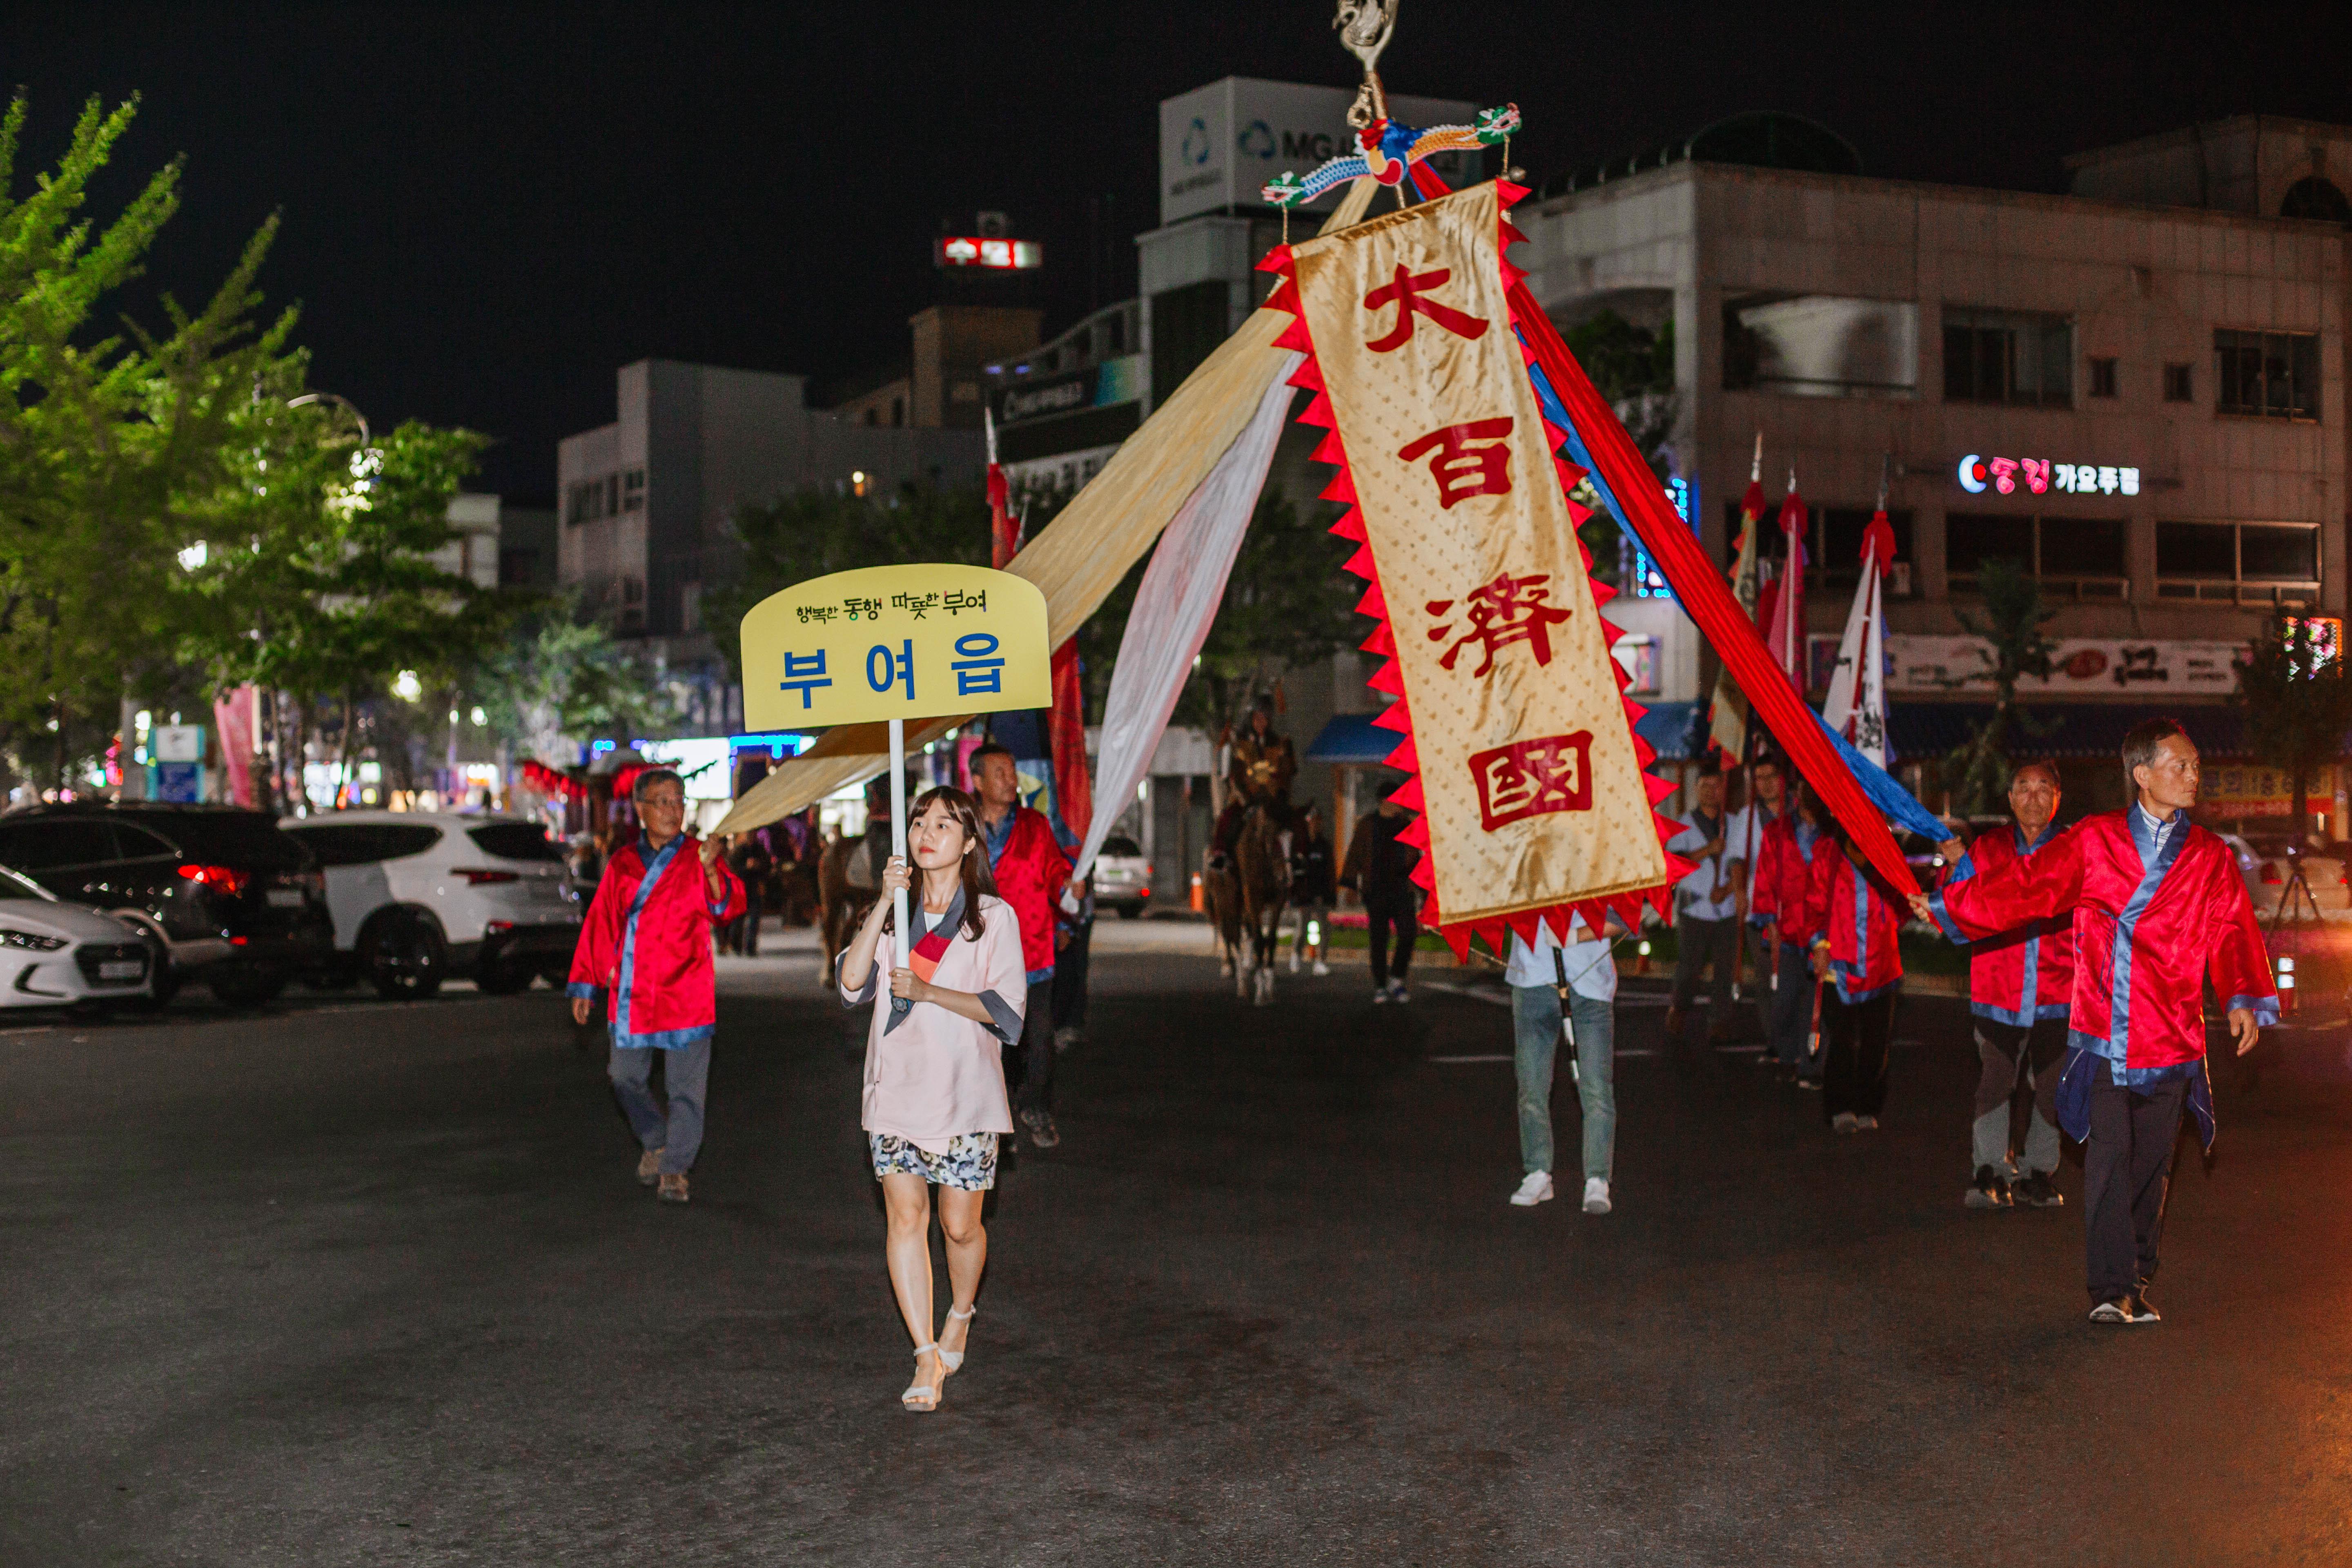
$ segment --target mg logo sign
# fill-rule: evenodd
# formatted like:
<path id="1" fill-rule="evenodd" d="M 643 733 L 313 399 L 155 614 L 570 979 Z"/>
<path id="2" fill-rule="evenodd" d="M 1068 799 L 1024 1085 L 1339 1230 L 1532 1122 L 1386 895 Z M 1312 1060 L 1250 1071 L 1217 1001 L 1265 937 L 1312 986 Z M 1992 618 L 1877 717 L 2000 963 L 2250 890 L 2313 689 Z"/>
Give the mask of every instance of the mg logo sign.
<path id="1" fill-rule="evenodd" d="M 1203 119 L 1196 116 L 1191 121 L 1181 142 L 1180 156 L 1184 163 L 1196 166 L 1205 163 L 1211 155 L 1212 146 L 1207 126 Z"/>
<path id="2" fill-rule="evenodd" d="M 1254 120 L 1240 132 L 1236 143 L 1239 150 L 1244 155 L 1264 160 L 1270 160 L 1275 157 L 1276 147 L 1276 137 L 1270 126 L 1263 120 Z"/>

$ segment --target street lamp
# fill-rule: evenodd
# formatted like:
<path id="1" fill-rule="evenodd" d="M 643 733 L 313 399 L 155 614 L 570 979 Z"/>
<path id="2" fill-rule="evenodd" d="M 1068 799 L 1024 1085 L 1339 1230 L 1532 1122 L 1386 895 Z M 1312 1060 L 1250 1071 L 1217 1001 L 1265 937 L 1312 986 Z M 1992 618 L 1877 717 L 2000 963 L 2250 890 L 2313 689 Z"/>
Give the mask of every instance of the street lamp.
<path id="1" fill-rule="evenodd" d="M 320 404 L 332 404 L 344 409 L 352 415 L 360 426 L 361 446 L 363 451 L 373 447 L 371 426 L 364 414 L 347 399 L 336 394 L 326 392 L 310 392 L 288 400 L 287 407 L 298 407 Z"/>

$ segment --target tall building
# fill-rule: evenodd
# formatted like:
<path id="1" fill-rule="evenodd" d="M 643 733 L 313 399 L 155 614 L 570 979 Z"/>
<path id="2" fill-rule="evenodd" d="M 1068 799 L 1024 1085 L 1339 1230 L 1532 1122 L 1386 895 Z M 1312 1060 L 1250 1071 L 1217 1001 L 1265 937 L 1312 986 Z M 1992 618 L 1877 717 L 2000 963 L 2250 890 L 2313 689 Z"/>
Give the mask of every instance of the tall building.
<path id="1" fill-rule="evenodd" d="M 2260 118 L 2195 128 L 2071 159 L 2073 192 L 2053 195 L 1871 178 L 1839 138 L 1789 116 L 1741 116 L 1669 146 L 1552 181 L 1515 212 L 1531 289 L 1563 330 L 1610 310 L 1638 327 L 1672 332 L 1675 406 L 1664 456 L 1712 553 L 1726 560 L 1758 433 L 1774 507 L 1791 467 L 1809 506 L 1811 682 L 1820 687 L 1858 574 L 1859 540 L 1885 477 L 1897 560 L 1887 584 L 1894 739 L 1912 763 L 1964 739 L 1978 659 L 1963 617 L 1980 608 L 1979 570 L 1996 556 L 2023 562 L 2057 611 L 2060 672 L 2030 695 L 2063 722 L 2034 745 L 2083 760 L 2076 782 L 2100 798 L 2119 795 L 2113 741 L 2140 713 L 2178 710 L 2210 752 L 2243 753 L 2230 658 L 2282 611 L 2341 617 L 2345 610 L 2347 211 L 2329 173 L 2352 162 L 2352 130 Z M 1644 647 L 1638 695 L 1659 704 L 1703 704 L 1712 669 L 1692 626 L 1662 592 L 1612 608 Z M 2208 772 L 2216 816 L 2267 811 L 2258 769 Z"/>

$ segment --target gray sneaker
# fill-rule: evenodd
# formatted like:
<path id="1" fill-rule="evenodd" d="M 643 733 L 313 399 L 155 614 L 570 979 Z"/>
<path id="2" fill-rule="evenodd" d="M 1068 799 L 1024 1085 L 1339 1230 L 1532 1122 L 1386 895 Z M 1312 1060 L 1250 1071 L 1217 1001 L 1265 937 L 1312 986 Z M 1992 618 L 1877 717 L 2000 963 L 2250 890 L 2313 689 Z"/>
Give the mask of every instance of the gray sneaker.
<path id="1" fill-rule="evenodd" d="M 1024 1110 L 1020 1114 L 1020 1121 L 1029 1134 L 1032 1145 L 1038 1149 L 1050 1149 L 1056 1146 L 1060 1141 L 1055 1120 L 1050 1112 L 1038 1109 Z"/>

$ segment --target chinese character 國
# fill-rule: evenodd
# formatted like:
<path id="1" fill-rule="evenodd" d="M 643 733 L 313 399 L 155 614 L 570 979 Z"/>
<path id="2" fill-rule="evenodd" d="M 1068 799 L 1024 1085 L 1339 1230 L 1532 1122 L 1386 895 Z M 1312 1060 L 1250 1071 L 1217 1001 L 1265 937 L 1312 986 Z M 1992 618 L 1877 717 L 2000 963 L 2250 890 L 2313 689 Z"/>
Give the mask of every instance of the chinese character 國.
<path id="1" fill-rule="evenodd" d="M 1492 668 L 1496 650 L 1517 643 L 1528 643 L 1538 666 L 1548 666 L 1552 654 L 1550 627 L 1571 619 L 1570 611 L 1550 606 L 1548 602 L 1549 576 L 1542 574 L 1516 577 L 1506 572 L 1469 594 L 1461 605 L 1467 616 L 1467 627 L 1438 662 L 1451 672 L 1463 648 L 1475 643 L 1481 647 L 1481 662 L 1471 675 L 1484 678 Z M 1434 600 L 1425 605 L 1430 616 L 1449 617 L 1428 633 L 1431 642 L 1442 641 L 1454 633 L 1454 600 Z"/>
<path id="2" fill-rule="evenodd" d="M 953 645 L 957 658 L 950 662 L 950 668 L 956 674 L 959 697 L 1001 693 L 1003 658 L 986 657 L 996 653 L 1000 645 L 994 635 L 976 632 L 957 637 Z"/>
<path id="3" fill-rule="evenodd" d="M 1593 802 L 1590 765 L 1591 731 L 1580 731 L 1570 734 L 1532 739 L 1474 753 L 1467 760 L 1477 787 L 1483 828 L 1490 833 L 1506 825 L 1545 814 L 1590 810 Z"/>
<path id="4" fill-rule="evenodd" d="M 798 655 L 787 651 L 784 655 L 784 671 L 786 679 L 780 683 L 780 689 L 800 691 L 803 700 L 803 710 L 812 708 L 813 689 L 830 686 L 835 683 L 826 675 L 826 651 L 821 648 L 813 654 Z"/>
<path id="5" fill-rule="evenodd" d="M 1480 495 L 1506 495 L 1511 492 L 1509 437 L 1515 421 L 1507 416 L 1440 427 L 1400 449 L 1398 458 L 1410 464 L 1429 454 L 1431 472 L 1437 484 L 1441 509 L 1449 510 L 1460 501 Z"/>
<path id="6" fill-rule="evenodd" d="M 959 590 L 949 590 L 943 595 L 941 605 L 951 615 L 957 615 L 966 610 L 983 613 L 986 608 L 986 591 L 968 593 Z"/>
<path id="7" fill-rule="evenodd" d="M 911 638 L 902 642 L 900 648 L 896 654 L 887 644 L 878 644 L 870 648 L 866 658 L 866 675 L 870 689 L 878 693 L 888 693 L 896 684 L 904 683 L 906 700 L 912 701 L 915 697 Z"/>
<path id="8" fill-rule="evenodd" d="M 1366 348 L 1376 353 L 1393 352 L 1412 340 L 1415 315 L 1425 315 L 1433 323 L 1471 342 L 1486 332 L 1488 321 L 1423 296 L 1422 289 L 1435 289 L 1450 281 L 1452 269 L 1442 268 L 1417 275 L 1401 262 L 1394 268 L 1393 281 L 1368 292 L 1362 303 L 1368 310 L 1378 311 L 1393 303 L 1399 308 L 1396 321 L 1388 333 L 1367 342 Z"/>

